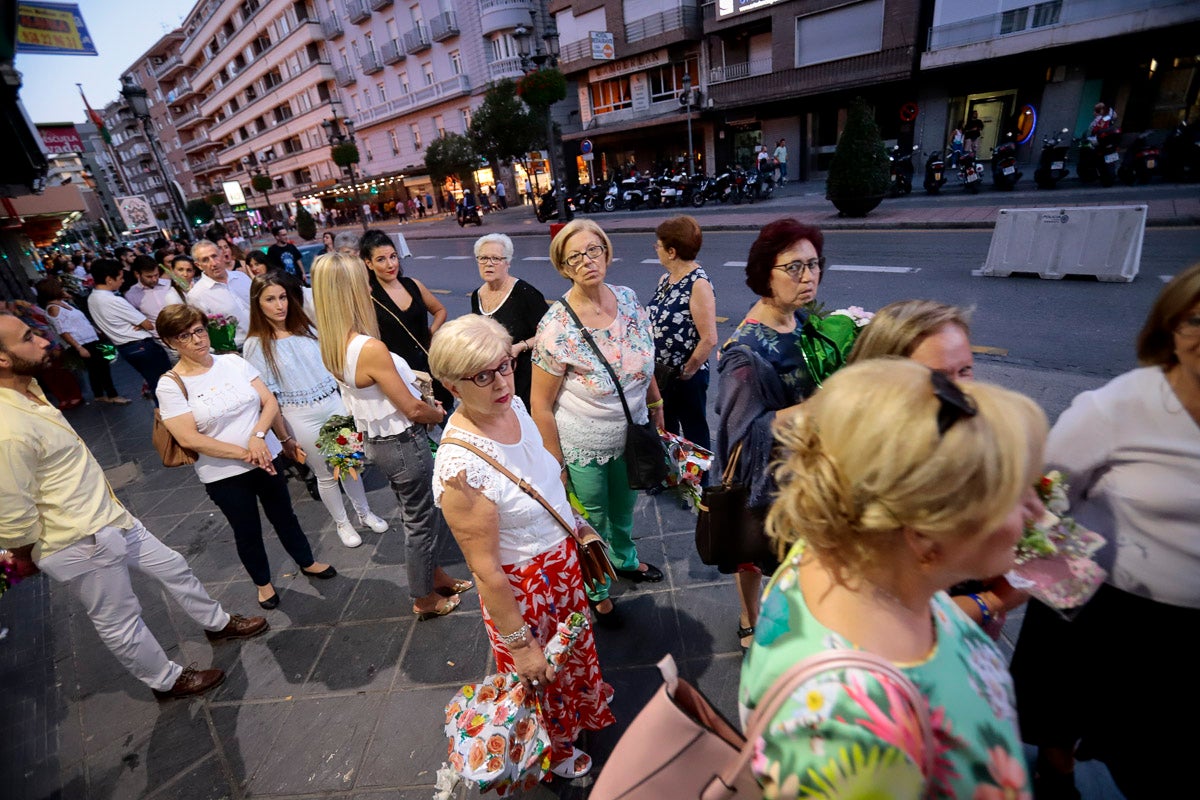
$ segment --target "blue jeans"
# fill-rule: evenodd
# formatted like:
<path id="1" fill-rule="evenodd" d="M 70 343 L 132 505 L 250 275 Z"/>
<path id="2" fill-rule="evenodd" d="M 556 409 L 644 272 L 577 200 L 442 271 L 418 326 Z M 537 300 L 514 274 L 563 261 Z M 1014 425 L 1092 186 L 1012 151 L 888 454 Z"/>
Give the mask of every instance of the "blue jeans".
<path id="1" fill-rule="evenodd" d="M 128 362 L 144 379 L 148 385 L 154 404 L 158 405 L 156 394 L 156 389 L 159 378 L 172 368 L 167 351 L 150 337 L 116 346 L 118 354 Z"/>

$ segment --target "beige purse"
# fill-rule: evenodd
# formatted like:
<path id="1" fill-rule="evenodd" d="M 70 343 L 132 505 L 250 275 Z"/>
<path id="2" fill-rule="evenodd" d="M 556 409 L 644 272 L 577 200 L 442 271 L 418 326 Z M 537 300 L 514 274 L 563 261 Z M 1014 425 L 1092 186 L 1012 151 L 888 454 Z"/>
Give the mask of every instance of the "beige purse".
<path id="1" fill-rule="evenodd" d="M 170 468 L 193 464 L 197 461 L 198 455 L 196 451 L 185 448 L 178 442 L 166 426 L 161 416 L 159 409 L 155 408 L 153 413 L 152 434 L 152 445 L 160 457 L 164 466 Z M 179 386 L 186 401 L 188 398 L 188 392 L 180 377 L 173 371 L 169 371 L 164 374 L 170 376 Z"/>

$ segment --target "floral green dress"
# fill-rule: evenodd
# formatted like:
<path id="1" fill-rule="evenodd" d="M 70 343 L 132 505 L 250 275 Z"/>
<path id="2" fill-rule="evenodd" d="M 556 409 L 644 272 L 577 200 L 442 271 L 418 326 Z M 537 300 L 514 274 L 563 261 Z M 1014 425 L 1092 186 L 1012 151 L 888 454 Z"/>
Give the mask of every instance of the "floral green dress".
<path id="1" fill-rule="evenodd" d="M 832 670 L 802 685 L 781 709 L 757 744 L 752 768 L 768 800 L 779 798 L 954 798 L 1031 800 L 1029 782 L 1016 722 L 1012 684 L 1003 657 L 988 636 L 960 610 L 943 591 L 930 602 L 937 643 L 928 658 L 918 663 L 898 664 L 929 703 L 936 749 L 932 774 L 922 775 L 922 739 L 917 719 L 899 687 L 879 675 L 858 670 Z M 829 649 L 855 647 L 848 640 L 818 622 L 807 607 L 798 583 L 801 544 L 796 544 L 766 590 L 753 644 L 743 666 L 739 695 L 743 724 L 759 699 L 788 667 L 811 655 Z"/>

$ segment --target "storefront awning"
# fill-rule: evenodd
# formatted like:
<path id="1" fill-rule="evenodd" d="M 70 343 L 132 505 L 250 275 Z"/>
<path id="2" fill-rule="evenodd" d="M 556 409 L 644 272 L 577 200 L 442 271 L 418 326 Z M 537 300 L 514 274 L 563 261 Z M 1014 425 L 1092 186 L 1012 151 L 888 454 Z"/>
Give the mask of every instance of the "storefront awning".
<path id="1" fill-rule="evenodd" d="M 631 120 L 611 125 L 595 125 L 585 130 L 576 132 L 564 133 L 561 138 L 565 141 L 571 141 L 599 137 L 609 134 L 621 133 L 641 129 L 677 124 L 684 124 L 690 115 L 681 112 L 664 114 L 651 118 Z M 693 121 L 699 120 L 701 115 L 699 108 L 690 114 Z"/>

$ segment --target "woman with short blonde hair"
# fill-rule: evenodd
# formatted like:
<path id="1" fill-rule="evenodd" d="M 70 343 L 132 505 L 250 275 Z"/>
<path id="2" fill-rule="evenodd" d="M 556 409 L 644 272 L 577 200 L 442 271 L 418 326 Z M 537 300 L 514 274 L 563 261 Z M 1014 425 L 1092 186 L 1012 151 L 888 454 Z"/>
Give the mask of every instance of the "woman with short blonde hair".
<path id="1" fill-rule="evenodd" d="M 752 766 L 766 796 L 818 794 L 832 785 L 853 785 L 859 793 L 902 797 L 1028 795 L 1028 779 L 1004 657 L 986 634 L 955 605 L 944 590 L 963 579 L 996 575 L 1011 569 L 1023 527 L 1042 511 L 1031 486 L 1040 474 L 1047 422 L 1031 399 L 993 385 L 956 382 L 909 359 L 887 358 L 844 367 L 826 381 L 822 390 L 775 424 L 782 455 L 775 473 L 780 492 L 768 515 L 768 532 L 787 554 L 764 594 L 754 641 L 743 665 L 739 698 L 744 710 L 753 709 L 788 667 L 829 649 L 859 649 L 881 657 L 899 667 L 928 705 L 936 750 L 925 773 L 918 724 L 904 684 L 883 672 L 831 668 L 792 695 L 769 723 Z"/>

